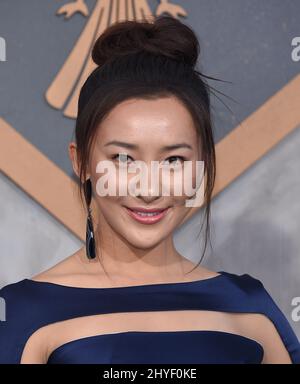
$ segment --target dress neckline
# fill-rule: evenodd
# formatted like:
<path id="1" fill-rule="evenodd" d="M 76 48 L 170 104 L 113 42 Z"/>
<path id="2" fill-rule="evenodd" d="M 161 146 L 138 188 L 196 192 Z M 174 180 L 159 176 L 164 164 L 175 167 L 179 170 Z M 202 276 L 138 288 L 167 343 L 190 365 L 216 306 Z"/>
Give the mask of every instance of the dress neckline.
<path id="1" fill-rule="evenodd" d="M 228 275 L 228 272 L 222 271 L 217 271 L 218 275 L 208 278 L 188 281 L 178 282 L 159 283 L 138 285 L 127 286 L 109 287 L 79 287 L 71 286 L 50 282 L 34 280 L 26 278 L 22 280 L 27 283 L 30 283 L 42 286 L 46 286 L 59 288 L 73 290 L 99 291 L 122 291 L 126 290 L 160 288 L 169 287 L 173 287 L 180 286 L 178 287 L 186 286 L 204 284 L 216 281 L 216 280 L 220 280 Z"/>

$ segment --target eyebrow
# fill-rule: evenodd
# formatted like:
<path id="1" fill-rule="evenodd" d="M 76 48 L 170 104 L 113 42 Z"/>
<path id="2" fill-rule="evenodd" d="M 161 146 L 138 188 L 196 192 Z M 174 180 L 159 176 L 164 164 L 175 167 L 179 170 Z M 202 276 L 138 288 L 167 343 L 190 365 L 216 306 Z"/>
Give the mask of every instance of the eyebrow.
<path id="1" fill-rule="evenodd" d="M 115 146 L 119 146 L 130 149 L 135 150 L 139 149 L 138 145 L 130 143 L 128 143 L 120 141 L 113 140 L 105 144 L 104 146 L 115 145 Z M 191 145 L 188 144 L 183 142 L 184 143 L 180 143 L 164 146 L 161 148 L 161 152 L 162 151 L 175 150 L 173 149 L 186 148 L 191 150 L 193 149 Z"/>

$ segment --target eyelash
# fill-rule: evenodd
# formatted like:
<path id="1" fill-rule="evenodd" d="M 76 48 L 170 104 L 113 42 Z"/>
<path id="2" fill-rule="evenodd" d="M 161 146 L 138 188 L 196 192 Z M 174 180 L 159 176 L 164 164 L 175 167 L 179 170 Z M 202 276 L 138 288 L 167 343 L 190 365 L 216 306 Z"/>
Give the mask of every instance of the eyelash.
<path id="1" fill-rule="evenodd" d="M 168 159 L 177 158 L 181 160 L 182 161 L 188 160 L 185 157 L 181 156 L 176 156 L 174 155 L 167 158 Z M 112 156 L 113 161 L 114 160 L 121 154 L 116 154 Z M 131 156 L 127 155 L 126 154 L 127 158 L 131 158 L 133 160 Z"/>

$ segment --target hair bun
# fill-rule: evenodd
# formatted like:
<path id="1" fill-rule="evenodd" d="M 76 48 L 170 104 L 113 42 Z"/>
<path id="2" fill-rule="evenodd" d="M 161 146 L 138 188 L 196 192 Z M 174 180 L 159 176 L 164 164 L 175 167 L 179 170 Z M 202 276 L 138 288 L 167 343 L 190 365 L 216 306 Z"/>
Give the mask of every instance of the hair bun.
<path id="1" fill-rule="evenodd" d="M 92 59 L 98 66 L 102 66 L 105 62 L 118 57 L 143 51 L 165 56 L 179 61 L 183 61 L 194 68 L 200 53 L 200 46 L 194 31 L 177 19 L 170 16 L 163 16 L 155 19 L 153 22 L 145 20 L 141 21 L 127 20 L 113 24 L 109 27 L 99 36 L 94 45 L 92 51 Z"/>

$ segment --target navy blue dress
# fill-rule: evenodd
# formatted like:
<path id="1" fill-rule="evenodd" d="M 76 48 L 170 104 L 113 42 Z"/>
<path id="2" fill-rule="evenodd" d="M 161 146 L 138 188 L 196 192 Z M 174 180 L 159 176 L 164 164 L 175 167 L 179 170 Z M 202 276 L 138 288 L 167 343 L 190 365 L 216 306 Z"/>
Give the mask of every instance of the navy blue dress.
<path id="1" fill-rule="evenodd" d="M 26 279 L 7 285 L 0 290 L 0 295 L 6 303 L 6 320 L 0 322 L 0 363 L 20 364 L 24 346 L 31 335 L 40 328 L 53 323 L 78 317 L 123 312 L 182 310 L 204 310 L 243 313 L 258 313 L 266 315 L 274 324 L 290 356 L 293 363 L 300 363 L 300 344 L 291 326 L 260 280 L 246 274 L 241 275 L 220 271 L 218 276 L 202 280 L 174 283 L 164 283 L 124 287 L 96 288 L 69 287 L 63 285 Z M 264 351 L 262 345 L 248 337 L 228 332 L 207 330 L 148 332 L 132 331 L 83 337 L 64 343 L 52 351 L 47 364 L 90 363 L 98 364 L 135 363 L 154 363 L 239 364 L 258 364 L 262 362 Z"/>

